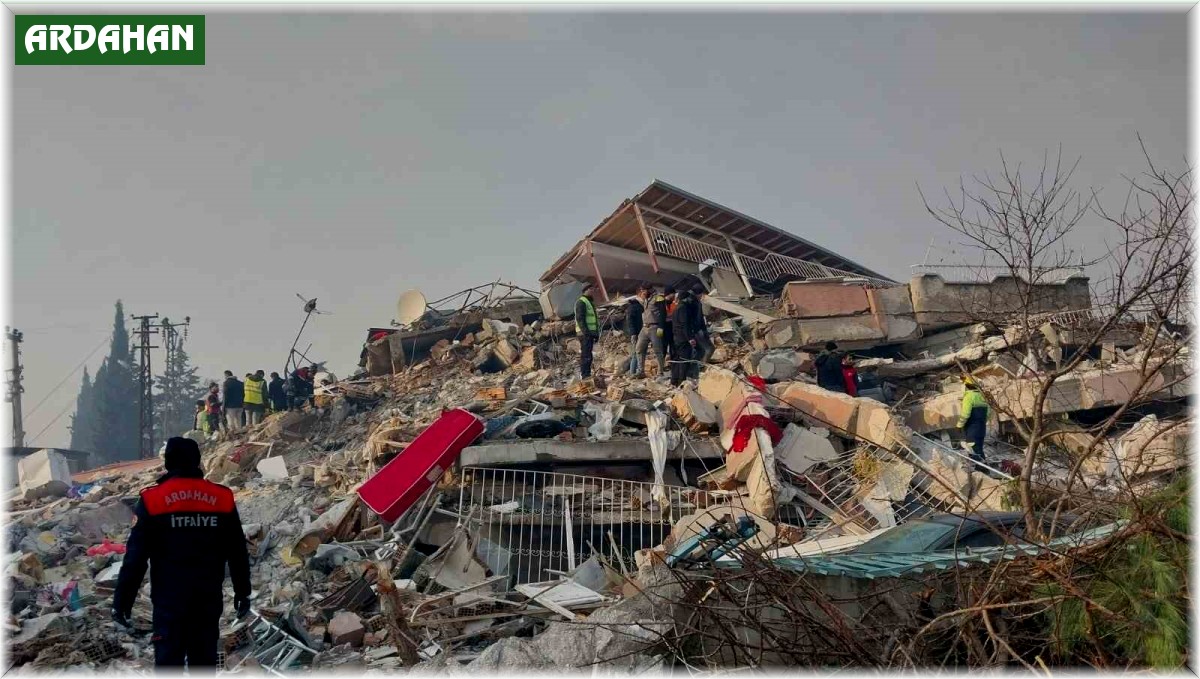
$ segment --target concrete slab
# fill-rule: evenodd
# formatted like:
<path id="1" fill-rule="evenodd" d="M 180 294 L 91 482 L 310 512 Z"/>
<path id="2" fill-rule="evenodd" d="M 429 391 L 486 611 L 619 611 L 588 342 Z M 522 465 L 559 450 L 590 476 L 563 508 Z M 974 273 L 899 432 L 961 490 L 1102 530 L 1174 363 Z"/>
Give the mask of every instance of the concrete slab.
<path id="1" fill-rule="evenodd" d="M 856 399 L 845 394 L 828 391 L 817 386 L 799 382 L 788 382 L 770 386 L 768 390 L 771 395 L 798 409 L 825 424 L 843 432 L 854 432 L 859 401 L 866 399 Z M 771 405 L 771 400 L 767 399 L 767 405 Z"/>
<path id="2" fill-rule="evenodd" d="M 464 448 L 459 460 L 463 466 L 498 466 L 537 463 L 570 462 L 650 461 L 652 457 L 648 439 L 612 439 L 601 442 L 574 441 L 568 442 L 555 439 L 541 439 L 492 443 Z M 668 452 L 668 459 L 691 459 L 697 454 L 706 459 L 723 458 L 724 452 L 714 438 L 692 438 L 689 446 L 680 446 Z"/>

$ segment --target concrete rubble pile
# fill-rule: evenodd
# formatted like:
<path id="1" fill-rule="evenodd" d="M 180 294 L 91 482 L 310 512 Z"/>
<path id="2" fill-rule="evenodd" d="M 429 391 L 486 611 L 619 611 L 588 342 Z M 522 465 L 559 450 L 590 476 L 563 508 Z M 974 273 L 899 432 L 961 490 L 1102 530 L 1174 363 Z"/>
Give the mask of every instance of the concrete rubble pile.
<path id="1" fill-rule="evenodd" d="M 1031 384 L 1076 348 L 1052 321 L 1033 338 L 938 310 L 936 294 L 915 295 L 905 286 L 883 288 L 826 282 L 790 282 L 779 295 L 706 297 L 706 315 L 717 350 L 697 378 L 672 388 L 651 358 L 644 379 L 627 375 L 630 341 L 621 334 L 622 299 L 600 306 L 603 327 L 591 379 L 578 378 L 579 339 L 551 293 L 534 308 L 476 310 L 373 339 L 364 346 L 359 374 L 321 386 L 305 409 L 270 415 L 259 427 L 202 441 L 206 477 L 234 489 L 252 562 L 254 615 L 222 631 L 224 669 L 387 671 L 407 667 L 452 671 L 584 668 L 598 662 L 614 672 L 643 672 L 670 663 L 657 641 L 677 624 L 670 601 L 680 586 L 670 572 L 712 545 L 706 539 L 736 525 L 741 549 L 792 556 L 846 550 L 926 512 L 1012 508 L 1012 463 L 1021 457 L 1013 420 L 1029 416 Z M 47 460 L 12 499 L 8 523 L 9 663 L 23 668 L 80 667 L 144 670 L 153 665 L 149 634 L 120 633 L 107 616 L 137 493 L 163 471 L 153 459 L 97 470 L 66 483 Z M 1087 431 L 1088 416 L 1129 400 L 1139 365 L 1167 352 L 1166 343 L 1147 348 L 1137 336 L 1086 361 L 1062 379 L 1047 408 L 1056 416 L 1053 445 L 1064 459 L 1088 453 L 1083 472 L 1099 488 L 1118 478 L 1145 478 L 1186 465 L 1188 429 L 1180 397 L 1187 390 L 1169 377 L 1188 370 L 1179 358 L 1148 389 L 1153 407 L 1094 447 Z M 986 394 L 1014 417 L 993 416 L 985 466 L 970 463 L 955 430 L 963 369 L 975 375 Z M 827 340 L 851 347 L 859 369 L 859 397 L 821 389 L 812 377 L 813 356 Z M 454 411 L 470 412 L 482 433 L 451 443 L 429 437 Z M 436 461 L 416 469 L 408 486 L 381 489 L 373 479 L 415 466 L 418 452 Z M 149 586 L 142 587 L 133 621 L 143 633 L 150 629 Z M 1038 478 L 1063 473 L 1048 461 Z"/>

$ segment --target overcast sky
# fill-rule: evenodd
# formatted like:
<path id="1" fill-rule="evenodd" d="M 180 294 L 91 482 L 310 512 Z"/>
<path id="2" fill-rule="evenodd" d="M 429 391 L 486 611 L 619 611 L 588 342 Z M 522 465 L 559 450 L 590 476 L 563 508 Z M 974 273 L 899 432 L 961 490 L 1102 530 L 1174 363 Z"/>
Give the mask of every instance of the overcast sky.
<path id="1" fill-rule="evenodd" d="M 627 198 L 658 178 L 802 236 L 902 281 L 933 239 L 945 252 L 952 238 L 924 213 L 916 186 L 936 193 L 965 174 L 996 169 L 1000 149 L 1010 159 L 1037 162 L 1048 147 L 1082 159 L 1075 179 L 1080 190 L 1095 187 L 1115 203 L 1124 194 L 1120 177 L 1142 170 L 1138 132 L 1158 162 L 1179 168 L 1186 150 L 1186 20 L 1182 14 L 821 14 L 808 12 L 492 13 L 400 12 L 355 14 L 206 14 L 207 64 L 202 67 L 20 67 L 13 72 L 12 323 L 25 331 L 26 429 L 30 438 L 67 411 L 32 444 L 65 447 L 80 374 L 76 373 L 34 413 L 29 411 L 109 334 L 115 299 L 124 299 L 127 313 L 193 317 L 187 348 L 204 375 L 280 370 L 303 315 L 295 293 L 313 296 L 334 315 L 314 317 L 303 340 L 341 376 L 354 369 L 367 326 L 389 324 L 399 292 L 418 287 L 431 299 L 500 278 L 533 288 L 540 273 Z M 86 363 L 94 374 L 108 346 Z"/>

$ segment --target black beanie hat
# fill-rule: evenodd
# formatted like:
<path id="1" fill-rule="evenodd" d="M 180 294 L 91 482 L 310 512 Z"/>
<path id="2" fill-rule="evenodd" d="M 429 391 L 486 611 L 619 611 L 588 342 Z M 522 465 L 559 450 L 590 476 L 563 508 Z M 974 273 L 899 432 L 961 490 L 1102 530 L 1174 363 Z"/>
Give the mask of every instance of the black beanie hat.
<path id="1" fill-rule="evenodd" d="M 173 437 L 167 440 L 164 458 L 164 465 L 167 472 L 199 469 L 201 464 L 201 456 L 198 444 L 194 440 L 181 437 Z"/>

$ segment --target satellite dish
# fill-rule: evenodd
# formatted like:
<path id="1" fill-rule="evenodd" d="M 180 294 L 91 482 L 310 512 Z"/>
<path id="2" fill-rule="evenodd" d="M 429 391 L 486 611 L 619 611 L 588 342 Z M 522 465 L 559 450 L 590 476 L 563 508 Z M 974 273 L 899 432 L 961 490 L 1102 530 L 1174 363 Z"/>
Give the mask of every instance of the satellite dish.
<path id="1" fill-rule="evenodd" d="M 397 322 L 403 325 L 408 325 L 418 320 L 425 314 L 427 306 L 426 297 L 418 290 L 414 289 L 405 292 L 400 295 L 396 305 L 396 318 Z"/>

